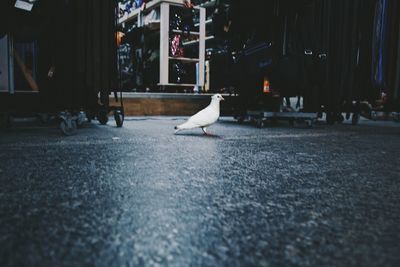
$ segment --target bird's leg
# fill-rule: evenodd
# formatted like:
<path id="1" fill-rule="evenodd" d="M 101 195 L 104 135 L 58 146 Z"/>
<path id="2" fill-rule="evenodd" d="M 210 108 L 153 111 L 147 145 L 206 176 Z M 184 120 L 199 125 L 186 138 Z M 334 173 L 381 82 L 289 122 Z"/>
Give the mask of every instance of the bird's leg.
<path id="1" fill-rule="evenodd" d="M 216 136 L 211 133 L 207 132 L 207 128 L 205 127 L 201 127 L 202 131 L 203 129 L 204 135 L 205 135 L 209 137 L 213 137 Z"/>

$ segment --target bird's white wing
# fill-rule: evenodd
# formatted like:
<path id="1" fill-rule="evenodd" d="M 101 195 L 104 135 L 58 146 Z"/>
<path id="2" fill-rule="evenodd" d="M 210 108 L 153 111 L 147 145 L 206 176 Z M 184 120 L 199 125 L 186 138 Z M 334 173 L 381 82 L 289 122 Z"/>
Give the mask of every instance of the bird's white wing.
<path id="1" fill-rule="evenodd" d="M 198 127 L 202 127 L 207 126 L 212 124 L 218 119 L 219 115 L 219 110 L 215 110 L 217 109 L 210 107 L 212 106 L 209 106 L 204 109 L 200 111 L 191 117 L 189 118 L 188 122 Z"/>

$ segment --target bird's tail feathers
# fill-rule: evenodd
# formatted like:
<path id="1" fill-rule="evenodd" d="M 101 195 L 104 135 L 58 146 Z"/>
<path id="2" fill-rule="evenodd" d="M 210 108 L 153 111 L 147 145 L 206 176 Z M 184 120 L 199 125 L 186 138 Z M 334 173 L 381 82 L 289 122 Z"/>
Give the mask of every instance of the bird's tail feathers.
<path id="1" fill-rule="evenodd" d="M 175 131 L 175 133 L 179 132 L 181 130 L 196 128 L 195 127 L 193 124 L 194 123 L 189 122 L 185 122 L 185 123 L 178 125 L 174 127 Z"/>

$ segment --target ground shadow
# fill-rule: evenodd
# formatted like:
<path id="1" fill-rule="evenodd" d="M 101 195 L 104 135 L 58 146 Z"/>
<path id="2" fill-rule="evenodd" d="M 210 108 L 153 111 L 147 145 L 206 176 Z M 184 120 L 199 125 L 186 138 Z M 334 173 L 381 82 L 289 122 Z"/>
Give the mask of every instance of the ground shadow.
<path id="1" fill-rule="evenodd" d="M 206 135 L 202 133 L 177 133 L 174 135 L 179 136 L 190 136 L 197 137 L 208 138 L 223 139 L 223 137 L 219 135 L 212 134 Z"/>

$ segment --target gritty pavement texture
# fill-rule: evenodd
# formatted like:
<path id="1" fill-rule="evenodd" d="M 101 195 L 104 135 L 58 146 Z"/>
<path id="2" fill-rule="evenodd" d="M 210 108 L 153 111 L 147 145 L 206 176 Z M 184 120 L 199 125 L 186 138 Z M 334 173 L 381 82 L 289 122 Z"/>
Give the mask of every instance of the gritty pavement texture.
<path id="1" fill-rule="evenodd" d="M 358 126 L 346 125 L 316 125 L 312 130 L 300 125 L 293 127 L 285 123 L 260 129 L 248 124 L 241 125 L 228 118 L 223 118 L 208 130 L 219 136 L 205 137 L 199 129 L 173 135 L 173 126 L 182 122 L 184 118 L 155 117 L 151 118 L 127 118 L 123 128 L 116 128 L 112 121 L 104 127 L 95 122 L 86 125 L 74 136 L 64 138 L 56 127 L 44 127 L 36 123 L 20 123 L 10 129 L 0 131 L 0 266 L 349 266 L 400 266 L 400 124 L 393 123 L 365 122 Z"/>

